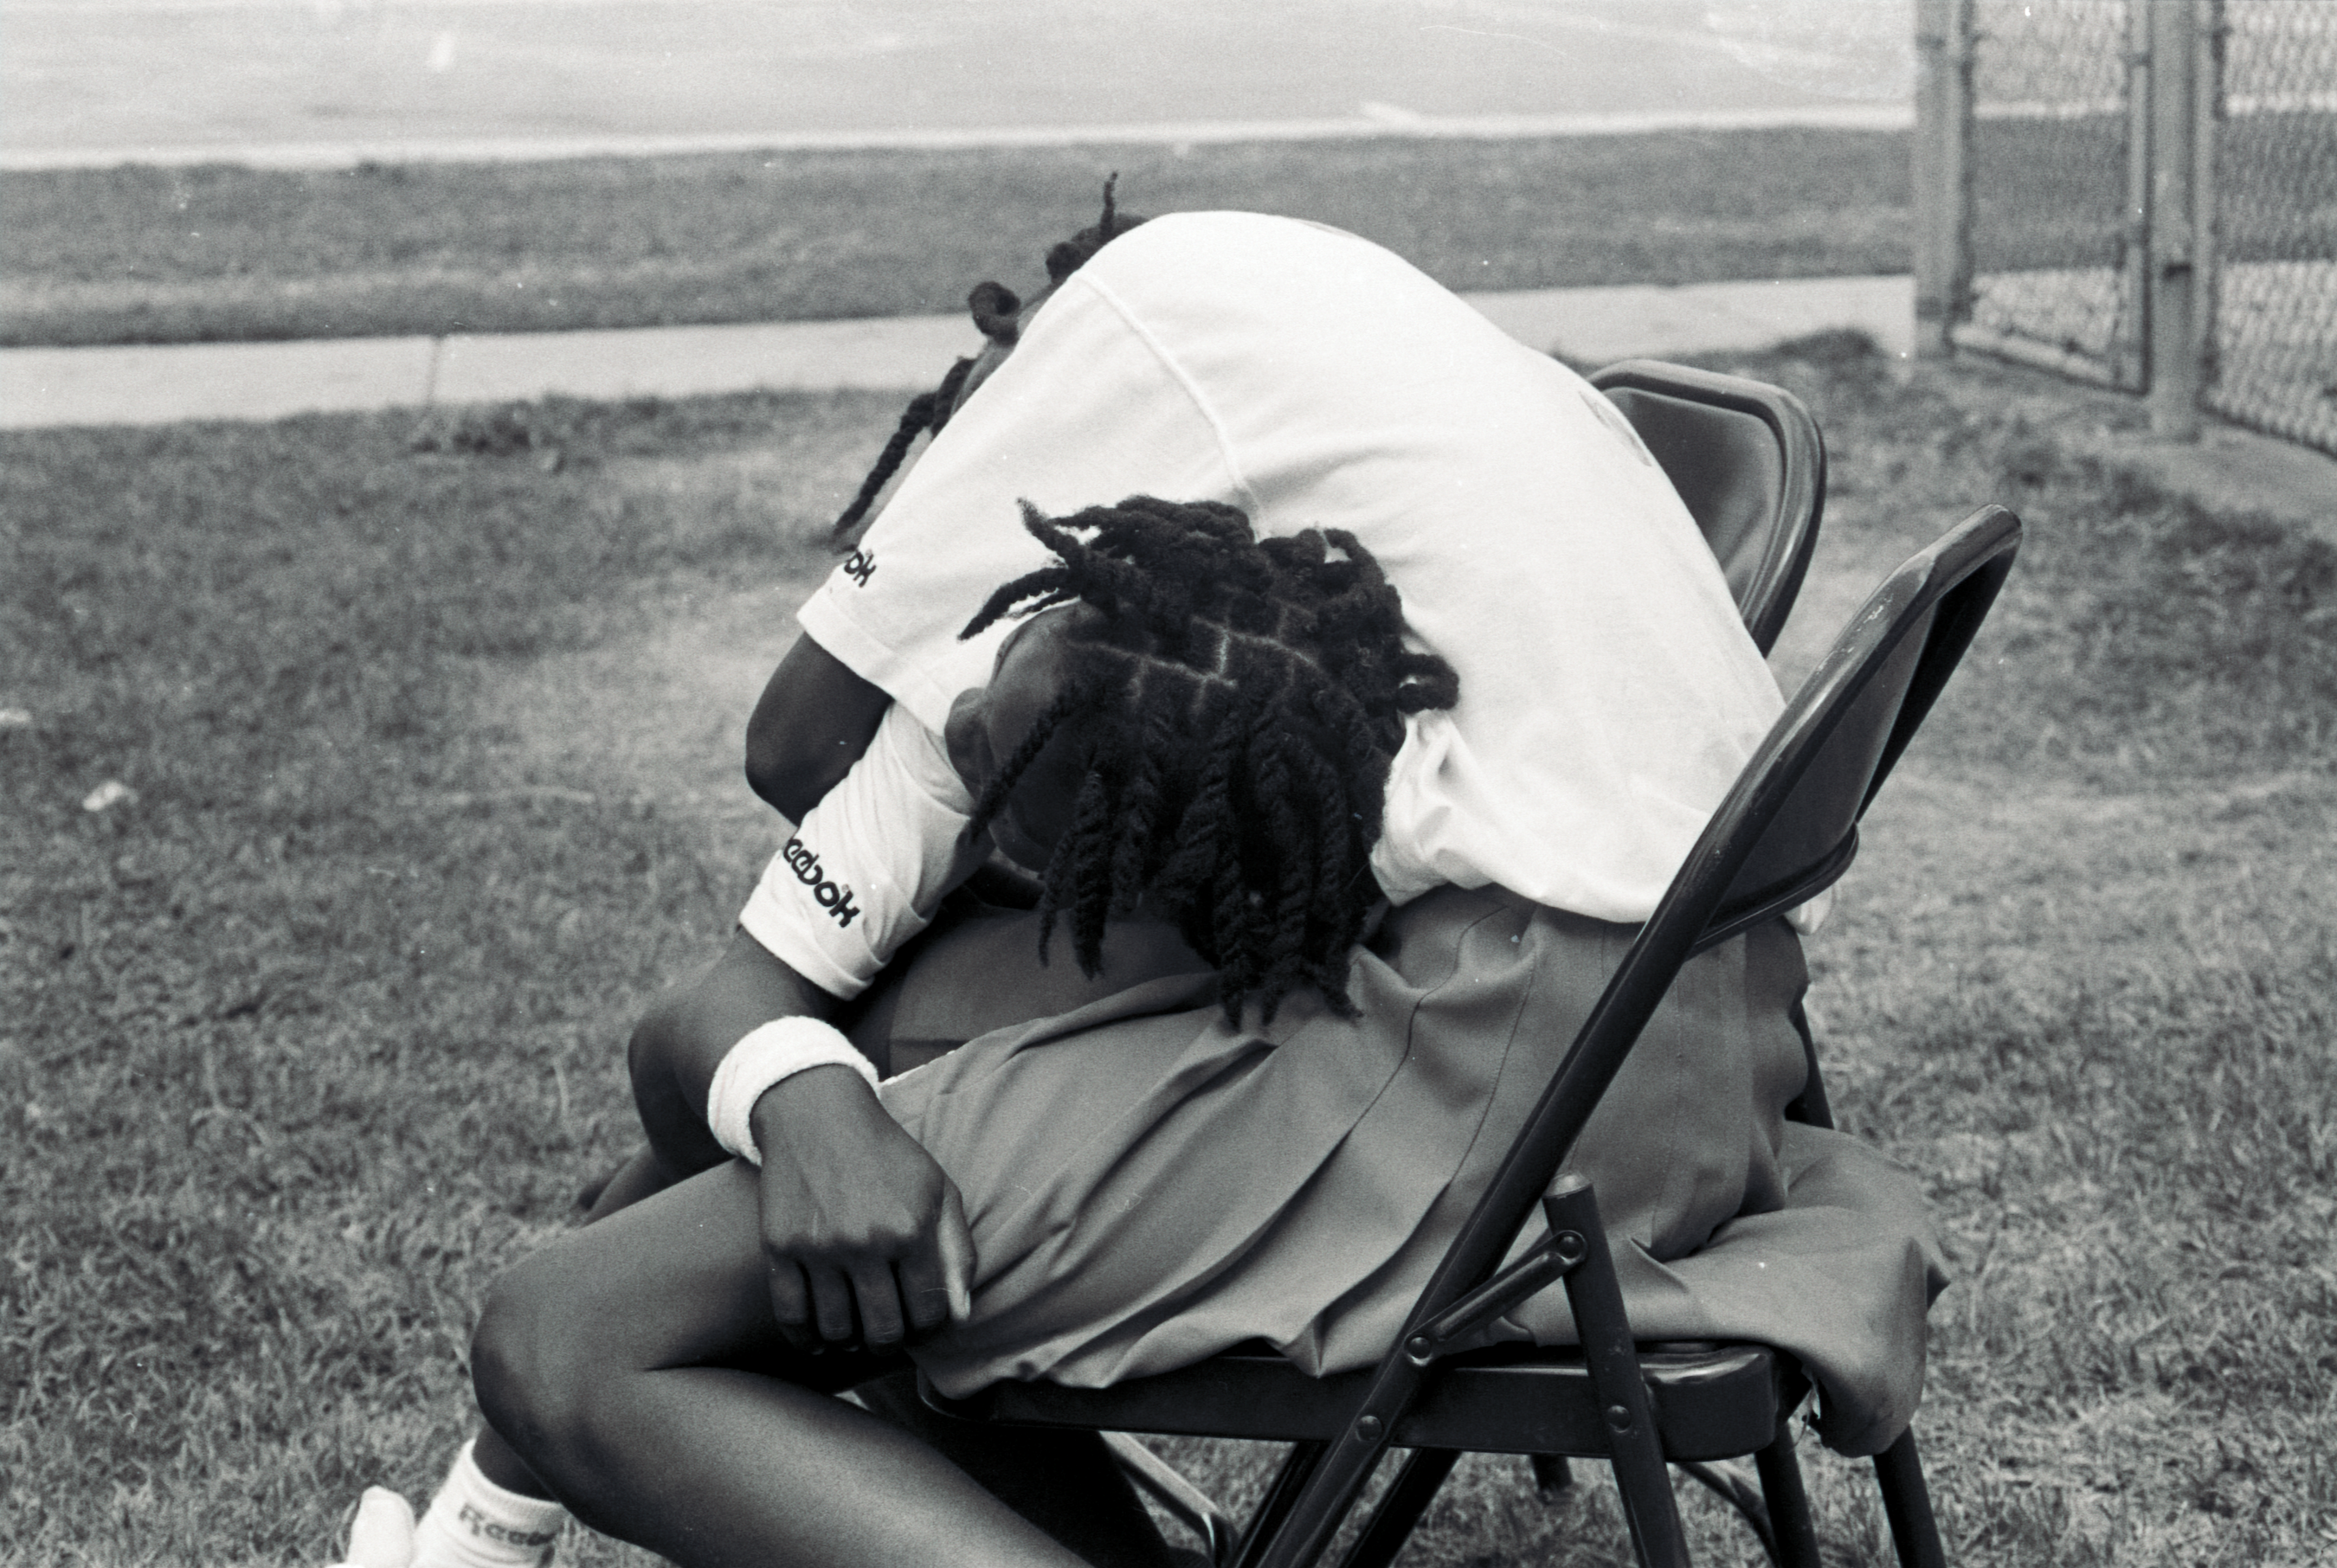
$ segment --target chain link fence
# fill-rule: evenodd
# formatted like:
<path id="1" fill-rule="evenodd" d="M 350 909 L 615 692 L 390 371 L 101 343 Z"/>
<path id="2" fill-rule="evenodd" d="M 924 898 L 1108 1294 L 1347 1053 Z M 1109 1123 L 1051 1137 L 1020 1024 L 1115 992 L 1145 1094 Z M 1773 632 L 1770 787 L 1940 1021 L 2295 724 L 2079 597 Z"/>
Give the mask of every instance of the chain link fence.
<path id="1" fill-rule="evenodd" d="M 1928 84 L 1919 95 L 1919 298 L 1938 351 L 1951 342 L 2154 398 L 2154 422 L 2174 402 L 2195 422 L 2196 408 L 2337 454 L 2337 0 L 1920 0 L 1919 28 Z"/>
<path id="2" fill-rule="evenodd" d="M 2045 362 L 2068 374 L 2135 392 L 2146 386 L 2143 238 L 2135 220 L 2132 186 L 2137 164 L 2131 55 L 2133 16 L 2127 0 L 1982 0 L 1971 7 L 1970 232 L 1971 278 L 1963 341 L 1974 347 L 2028 349 L 2018 356 Z"/>
<path id="3" fill-rule="evenodd" d="M 2215 83 L 2205 207 L 2213 216 L 2202 400 L 2210 409 L 2236 422 L 2337 453 L 2337 6 L 2325 0 L 2225 0 L 2209 13 Z"/>

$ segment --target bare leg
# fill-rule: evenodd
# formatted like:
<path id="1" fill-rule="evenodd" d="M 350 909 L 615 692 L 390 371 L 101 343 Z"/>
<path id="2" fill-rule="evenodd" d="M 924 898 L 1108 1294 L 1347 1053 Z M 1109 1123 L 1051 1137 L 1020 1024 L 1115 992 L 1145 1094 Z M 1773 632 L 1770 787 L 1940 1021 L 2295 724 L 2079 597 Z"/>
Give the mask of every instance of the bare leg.
<path id="1" fill-rule="evenodd" d="M 1181 1560 L 1162 1538 L 1130 1482 L 1096 1433 L 1002 1426 L 955 1419 L 931 1410 L 916 1395 L 914 1373 L 902 1371 L 855 1390 L 861 1402 L 931 1446 L 1021 1515 L 1091 1563 L 1141 1568 L 1174 1568 Z"/>
<path id="2" fill-rule="evenodd" d="M 882 1368 L 863 1356 L 797 1354 L 781 1342 L 772 1320 L 758 1236 L 757 1185 L 746 1166 L 722 1166 L 574 1232 L 522 1263 L 495 1286 L 474 1343 L 474 1371 L 483 1409 L 531 1469 L 587 1524 L 688 1565 L 757 1563 L 1077 1564 L 1080 1560 L 902 1427 L 832 1397 L 832 1389 L 866 1380 Z"/>
<path id="3" fill-rule="evenodd" d="M 661 1191 L 705 1166 L 677 1172 L 669 1168 L 650 1147 L 641 1148 L 610 1177 L 579 1222 L 588 1224 Z"/>
<path id="4" fill-rule="evenodd" d="M 995 1427 L 945 1417 L 925 1407 L 915 1392 L 914 1372 L 903 1370 L 856 1388 L 861 1404 L 933 1447 L 1021 1515 L 1092 1563 L 1126 1563 L 1137 1568 L 1176 1562 L 1142 1503 L 1100 1438 L 1092 1434 Z M 590 1223 L 671 1185 L 674 1179 L 646 1148 L 613 1177 L 585 1221 Z M 488 1479 L 513 1492 L 547 1498 L 552 1493 L 490 1426 L 480 1428 L 473 1458 Z"/>
<path id="5" fill-rule="evenodd" d="M 582 1221 L 586 1225 L 667 1188 L 678 1179 L 650 1148 L 643 1148 L 611 1178 Z M 528 1496 L 551 1497 L 552 1492 L 489 1425 L 480 1427 L 473 1450 L 473 1459 L 485 1477 L 508 1490 Z"/>

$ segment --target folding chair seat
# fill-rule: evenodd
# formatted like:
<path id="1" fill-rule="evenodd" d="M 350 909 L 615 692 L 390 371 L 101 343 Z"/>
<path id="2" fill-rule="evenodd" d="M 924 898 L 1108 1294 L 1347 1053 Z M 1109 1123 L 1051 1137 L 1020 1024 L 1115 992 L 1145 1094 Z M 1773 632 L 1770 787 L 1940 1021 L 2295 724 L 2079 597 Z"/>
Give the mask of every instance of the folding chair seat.
<path id="1" fill-rule="evenodd" d="M 1105 1431 L 1199 1435 L 1291 1444 L 1282 1468 L 1238 1542 L 1215 1508 L 1132 1438 L 1119 1443 L 1136 1481 L 1208 1531 L 1216 1561 L 1292 1568 L 1318 1559 L 1390 1446 L 1413 1451 L 1345 1560 L 1350 1568 L 1389 1563 L 1462 1452 L 1505 1452 L 1609 1460 L 1639 1562 L 1662 1568 L 1687 1561 L 1667 1464 L 1678 1463 L 1740 1506 L 1780 1563 L 1816 1568 L 1820 1558 L 1787 1421 L 1827 1368 L 1793 1332 L 1723 1343 L 1639 1345 L 1628 1319 L 1591 1183 L 1560 1168 L 1684 962 L 1804 901 L 1839 878 L 1855 852 L 1858 822 L 1961 657 L 2010 568 L 2021 529 L 2011 512 L 1987 506 L 1892 574 L 1854 617 L 1746 765 L 1595 1004 L 1473 1212 L 1456 1233 L 1386 1357 L 1374 1368 L 1310 1379 L 1265 1346 L 1229 1352 L 1178 1371 L 1095 1389 L 1008 1381 L 953 1401 L 926 1387 L 927 1402 L 958 1417 Z M 1927 1568 L 1942 1561 L 1911 1429 L 1876 1456 L 1877 1474 L 1902 1564 Z M 1483 1345 L 1490 1325 L 1560 1282 L 1582 1344 L 1579 1349 Z M 1832 1125 L 1807 1035 L 1810 1084 L 1788 1115 L 1817 1129 Z M 1928 1290 L 1889 1302 L 1918 1348 Z M 1753 1456 L 1758 1487 L 1704 1462 Z M 1538 1208 L 1548 1231 L 1521 1255 L 1515 1250 Z"/>
<path id="2" fill-rule="evenodd" d="M 1819 427 L 1805 406 L 1789 393 L 1763 382 L 1648 359 L 1631 359 L 1596 371 L 1588 378 L 1624 414 L 1677 491 L 1721 565 L 1743 619 L 1763 654 L 1769 653 L 1788 616 L 1815 546 L 1825 489 L 1825 453 Z"/>

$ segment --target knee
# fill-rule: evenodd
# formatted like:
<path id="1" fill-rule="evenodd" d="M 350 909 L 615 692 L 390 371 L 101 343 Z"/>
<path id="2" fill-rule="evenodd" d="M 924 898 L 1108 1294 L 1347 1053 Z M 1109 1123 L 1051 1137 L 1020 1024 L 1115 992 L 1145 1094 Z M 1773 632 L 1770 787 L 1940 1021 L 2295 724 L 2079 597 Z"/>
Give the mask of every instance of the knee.
<path id="1" fill-rule="evenodd" d="M 489 1425 L 549 1484 L 564 1495 L 581 1457 L 590 1452 L 595 1355 L 590 1324 L 564 1309 L 579 1293 L 561 1287 L 551 1261 L 540 1253 L 505 1272 L 493 1286 L 471 1342 L 471 1374 L 477 1402 Z"/>

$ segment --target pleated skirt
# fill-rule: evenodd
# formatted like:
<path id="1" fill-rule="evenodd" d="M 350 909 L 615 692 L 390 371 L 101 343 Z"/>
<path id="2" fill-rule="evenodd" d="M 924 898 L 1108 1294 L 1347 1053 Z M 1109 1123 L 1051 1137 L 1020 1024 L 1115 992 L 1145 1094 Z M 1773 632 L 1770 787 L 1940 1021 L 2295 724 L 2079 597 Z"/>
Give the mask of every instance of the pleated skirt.
<path id="1" fill-rule="evenodd" d="M 1099 1386 L 1176 1368 L 1259 1339 L 1317 1375 L 1365 1365 L 1384 1355 L 1460 1222 L 1476 1201 L 1633 937 L 1635 930 L 1537 906 L 1497 889 L 1442 889 L 1394 911 L 1354 959 L 1348 981 L 1358 1016 L 1344 1019 L 1309 994 L 1286 999 L 1270 1026 L 1227 1024 L 1208 971 L 1162 927 L 1118 929 L 1100 978 L 1082 979 L 1065 957 L 1040 970 L 1032 917 L 997 911 L 935 934 L 880 1010 L 898 1059 L 938 1051 L 957 1027 L 1007 1015 L 1044 995 L 1059 1012 L 980 1036 L 884 1083 L 884 1101 L 963 1193 L 978 1256 L 972 1317 L 920 1345 L 914 1355 L 943 1391 L 960 1396 L 1002 1378 Z M 1783 1114 L 1806 1073 L 1793 1008 L 1807 981 L 1797 938 L 1779 920 L 1700 955 L 1686 967 L 1579 1142 L 1568 1165 L 1591 1177 L 1629 1290 L 1634 1277 L 1697 1252 L 1727 1223 L 1784 1209 L 1791 1174 Z M 1521 1310 L 1513 1333 L 1570 1338 L 1560 1292 L 1556 1315 Z"/>

